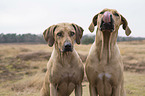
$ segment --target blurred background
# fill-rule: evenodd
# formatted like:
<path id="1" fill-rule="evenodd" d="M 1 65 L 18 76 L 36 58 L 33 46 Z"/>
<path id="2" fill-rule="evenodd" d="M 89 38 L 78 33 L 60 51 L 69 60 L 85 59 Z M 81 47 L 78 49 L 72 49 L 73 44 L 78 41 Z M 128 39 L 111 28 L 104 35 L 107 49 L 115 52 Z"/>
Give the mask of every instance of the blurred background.
<path id="1" fill-rule="evenodd" d="M 92 34 L 88 31 L 88 27 L 91 22 L 94 15 L 95 15 L 105 8 L 108 8 L 115 9 L 126 18 L 132 31 L 132 32 L 131 36 L 136 37 L 145 37 L 144 31 L 145 31 L 144 27 L 145 17 L 145 11 L 144 13 L 145 5 L 145 1 L 143 0 L 1 0 L 0 3 L 0 33 L 5 33 L 3 34 L 11 33 L 24 34 L 28 33 L 35 34 L 42 34 L 45 29 L 54 24 L 55 24 L 63 22 L 75 23 L 83 27 L 85 31 L 84 34 Z M 124 32 L 120 26 L 119 35 L 120 36 L 125 36 Z M 94 33 L 96 32 L 92 33 L 93 34 L 96 34 Z"/>

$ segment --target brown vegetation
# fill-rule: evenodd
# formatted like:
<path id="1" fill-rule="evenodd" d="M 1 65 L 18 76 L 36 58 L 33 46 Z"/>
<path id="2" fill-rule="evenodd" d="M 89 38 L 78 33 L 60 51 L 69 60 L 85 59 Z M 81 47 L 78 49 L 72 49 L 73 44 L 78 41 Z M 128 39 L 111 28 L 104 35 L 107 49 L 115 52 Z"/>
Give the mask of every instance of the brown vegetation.
<path id="1" fill-rule="evenodd" d="M 12 94 L 11 96 L 39 96 L 39 91 L 42 85 L 46 69 L 46 65 L 51 54 L 52 48 L 51 48 L 46 45 L 40 44 L 36 45 L 24 44 L 17 45 L 19 44 L 1 44 L 0 47 L 0 86 L 1 84 L 0 91 L 0 96 L 10 96 L 10 94 Z M 145 82 L 144 81 L 145 77 L 143 75 L 145 72 L 145 41 L 134 41 L 130 42 L 119 42 L 119 46 L 124 64 L 125 71 L 125 83 L 128 96 L 136 96 L 136 94 L 140 94 L 140 96 L 141 96 L 145 95 L 143 91 L 145 89 L 144 86 Z M 84 64 L 89 50 L 91 46 L 92 45 L 76 45 L 75 48 L 78 52 Z M 88 94 L 89 90 L 88 89 L 88 83 L 84 82 L 83 84 L 84 94 L 84 96 L 89 96 L 85 94 Z M 131 72 L 136 72 L 134 73 L 129 73 Z M 86 82 L 86 77 L 85 80 Z M 138 81 L 141 80 L 143 81 Z"/>

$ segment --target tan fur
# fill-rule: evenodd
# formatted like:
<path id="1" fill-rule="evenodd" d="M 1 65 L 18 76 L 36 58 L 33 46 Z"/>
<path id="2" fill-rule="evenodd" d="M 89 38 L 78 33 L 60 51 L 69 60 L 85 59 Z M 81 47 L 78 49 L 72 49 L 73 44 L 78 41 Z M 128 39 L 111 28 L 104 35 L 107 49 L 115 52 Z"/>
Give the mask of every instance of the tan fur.
<path id="1" fill-rule="evenodd" d="M 82 96 L 82 82 L 84 74 L 84 68 L 81 59 L 73 47 L 73 52 L 62 52 L 62 49 L 65 41 L 69 41 L 73 46 L 76 39 L 78 40 L 75 42 L 81 43 L 80 42 L 79 40 L 82 38 L 77 36 L 78 32 L 82 37 L 83 31 L 83 29 L 77 25 L 76 24 L 62 23 L 61 23 L 56 25 L 51 26 L 47 29 L 44 32 L 44 37 L 47 42 L 48 42 L 49 46 L 52 46 L 54 43 L 54 48 L 48 63 L 47 66 L 47 71 L 45 77 L 45 78 L 41 92 L 42 95 L 40 96 L 69 96 L 75 88 L 75 96 Z M 72 31 L 73 33 L 74 31 L 75 35 L 71 36 L 70 35 Z M 58 36 L 57 34 L 61 32 L 62 34 L 62 36 Z M 53 37 L 49 37 L 48 34 L 50 34 L 50 32 Z M 47 41 L 49 40 L 52 39 L 52 41 L 51 42 Z M 80 39 L 77 39 L 78 38 Z"/>
<path id="2" fill-rule="evenodd" d="M 115 10 L 113 9 L 104 9 L 104 10 L 97 14 L 98 15 L 94 16 L 93 20 L 89 28 L 90 31 L 93 31 L 95 26 L 97 25 L 97 29 L 95 41 L 92 46 L 90 50 L 89 54 L 86 61 L 85 72 L 86 70 L 87 77 L 89 81 L 90 92 L 90 96 L 126 96 L 125 94 L 124 87 L 123 82 L 124 84 L 123 69 L 123 65 L 119 49 L 117 45 L 117 40 L 118 30 L 120 25 L 123 24 L 123 28 L 126 32 L 126 35 L 129 35 L 131 32 L 128 26 L 126 19 Z M 102 31 L 100 29 L 101 20 L 103 15 L 101 14 L 99 13 L 109 11 L 113 16 L 114 24 L 114 31 L 111 33 L 110 34 L 106 32 L 107 33 L 102 33 Z M 118 13 L 120 15 L 118 16 L 114 16 L 114 13 Z M 94 24 L 95 23 L 97 24 Z"/>

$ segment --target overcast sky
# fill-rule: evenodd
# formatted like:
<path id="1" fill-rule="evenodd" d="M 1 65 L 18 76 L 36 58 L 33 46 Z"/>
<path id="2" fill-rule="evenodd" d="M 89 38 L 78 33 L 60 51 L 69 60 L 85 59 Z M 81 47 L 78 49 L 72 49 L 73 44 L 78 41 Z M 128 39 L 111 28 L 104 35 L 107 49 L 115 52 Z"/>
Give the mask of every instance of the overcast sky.
<path id="1" fill-rule="evenodd" d="M 88 27 L 90 24 L 94 15 L 95 15 L 102 10 L 102 9 L 107 8 L 115 9 L 124 16 L 127 20 L 129 24 L 130 29 L 132 30 L 132 34 L 129 36 L 141 37 L 145 37 L 145 0 L 0 0 L 0 33 L 5 33 L 3 34 L 10 33 L 15 33 L 20 34 L 27 33 L 38 34 L 42 34 L 45 29 L 54 24 L 60 23 L 64 22 L 75 23 L 84 28 L 84 34 L 93 34 L 89 32 Z M 125 36 L 125 34 L 124 29 L 123 31 L 121 26 L 120 28 L 119 32 L 119 36 Z M 92 33 L 95 34 L 96 32 Z"/>

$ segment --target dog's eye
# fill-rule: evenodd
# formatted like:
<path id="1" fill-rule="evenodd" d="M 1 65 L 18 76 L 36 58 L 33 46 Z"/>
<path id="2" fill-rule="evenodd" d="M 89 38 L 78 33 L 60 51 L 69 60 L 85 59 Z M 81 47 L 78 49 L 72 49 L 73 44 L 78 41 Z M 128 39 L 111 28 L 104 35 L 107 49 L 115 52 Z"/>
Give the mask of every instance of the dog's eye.
<path id="1" fill-rule="evenodd" d="M 60 31 L 58 34 L 57 32 L 57 36 L 60 36 L 61 38 L 62 34 Z"/>
<path id="2" fill-rule="evenodd" d="M 104 14 L 104 11 L 103 11 L 101 12 L 100 13 L 100 14 Z"/>
<path id="3" fill-rule="evenodd" d="M 74 36 L 75 33 L 74 32 L 70 32 L 70 36 Z"/>
<path id="4" fill-rule="evenodd" d="M 114 13 L 115 16 L 119 16 L 119 14 L 118 13 Z"/>

